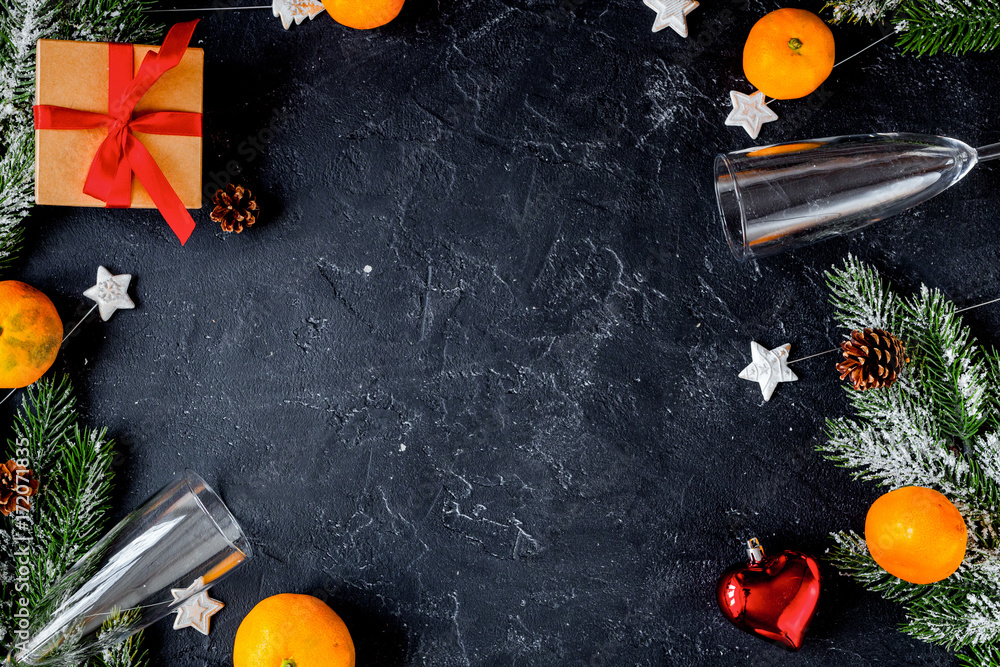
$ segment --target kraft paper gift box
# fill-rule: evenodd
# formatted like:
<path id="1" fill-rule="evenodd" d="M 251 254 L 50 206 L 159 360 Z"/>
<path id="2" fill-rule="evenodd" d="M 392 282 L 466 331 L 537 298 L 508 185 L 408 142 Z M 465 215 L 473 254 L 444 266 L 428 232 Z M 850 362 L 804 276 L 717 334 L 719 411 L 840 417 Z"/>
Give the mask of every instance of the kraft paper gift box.
<path id="1" fill-rule="evenodd" d="M 39 40 L 37 44 L 36 103 L 107 114 L 109 110 L 109 47 L 108 43 Z M 35 195 L 37 205 L 103 207 L 106 203 L 83 192 L 89 169 L 99 146 L 109 133 L 105 128 L 75 130 L 58 129 L 36 129 Z M 152 134 L 135 131 L 134 135 L 146 148 L 186 208 L 202 208 L 202 137 Z M 134 115 L 155 111 L 203 112 L 203 77 L 204 51 L 198 48 L 187 48 L 177 66 L 165 72 L 136 105 Z M 133 173 L 131 208 L 155 208 L 153 201 L 139 179 Z M 158 46 L 133 45 L 133 77 L 147 52 L 162 48 Z"/>

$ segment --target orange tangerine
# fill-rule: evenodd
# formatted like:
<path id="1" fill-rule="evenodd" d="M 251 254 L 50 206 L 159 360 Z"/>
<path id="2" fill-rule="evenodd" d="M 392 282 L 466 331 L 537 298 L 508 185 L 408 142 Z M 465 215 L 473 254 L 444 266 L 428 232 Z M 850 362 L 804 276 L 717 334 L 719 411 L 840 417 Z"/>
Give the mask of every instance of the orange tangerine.
<path id="1" fill-rule="evenodd" d="M 235 638 L 233 659 L 234 667 L 355 667 L 355 647 L 345 624 L 333 610 L 319 599 L 309 595 L 283 594 L 267 598 L 256 605 L 241 623 Z"/>
<path id="2" fill-rule="evenodd" d="M 393 20 L 398 15 L 402 8 L 405 0 L 322 0 L 322 3 L 332 18 L 340 24 L 357 29 L 370 29 L 382 26 Z"/>
<path id="3" fill-rule="evenodd" d="M 865 536 L 869 551 L 876 562 L 889 573 L 910 583 L 925 584 L 936 582 L 946 578 L 955 572 L 964 559 L 967 543 L 967 528 L 961 513 L 944 495 L 933 489 L 910 486 L 888 492 L 874 502 L 866 515 Z"/>
<path id="4" fill-rule="evenodd" d="M 814 91 L 828 78 L 834 65 L 835 53 L 834 38 L 828 26 L 815 14 L 806 10 L 785 8 L 777 10 L 766 15 L 753 26 L 745 45 L 743 55 L 744 72 L 749 82 L 766 95 L 778 99 L 793 99 L 803 97 Z"/>
<path id="5" fill-rule="evenodd" d="M 28 386 L 42 377 L 55 361 L 62 342 L 63 325 L 52 302 L 44 293 L 20 281 L 1 281 L 0 286 L 0 388 L 12 389 Z"/>

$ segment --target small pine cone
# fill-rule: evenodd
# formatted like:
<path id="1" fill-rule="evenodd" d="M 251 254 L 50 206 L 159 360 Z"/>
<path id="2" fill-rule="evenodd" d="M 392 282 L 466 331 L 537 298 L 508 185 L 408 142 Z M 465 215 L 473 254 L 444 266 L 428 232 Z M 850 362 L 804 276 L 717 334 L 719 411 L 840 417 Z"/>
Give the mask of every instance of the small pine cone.
<path id="1" fill-rule="evenodd" d="M 889 387 L 895 382 L 903 366 L 910 361 L 903 343 L 890 333 L 880 329 L 867 328 L 851 332 L 851 339 L 841 344 L 844 359 L 836 366 L 842 380 L 849 378 L 855 389 L 861 392 L 868 389 Z"/>
<path id="2" fill-rule="evenodd" d="M 0 514 L 8 516 L 19 509 L 26 509 L 31 506 L 26 500 L 19 503 L 18 498 L 22 497 L 27 498 L 35 494 L 39 485 L 31 470 L 18 466 L 15 460 L 10 460 L 5 464 L 0 464 Z"/>
<path id="3" fill-rule="evenodd" d="M 212 199 L 214 207 L 210 215 L 211 220 L 220 223 L 223 231 L 241 233 L 245 227 L 250 227 L 255 223 L 258 210 L 257 203 L 250 190 L 238 185 L 230 184 L 215 192 Z"/>

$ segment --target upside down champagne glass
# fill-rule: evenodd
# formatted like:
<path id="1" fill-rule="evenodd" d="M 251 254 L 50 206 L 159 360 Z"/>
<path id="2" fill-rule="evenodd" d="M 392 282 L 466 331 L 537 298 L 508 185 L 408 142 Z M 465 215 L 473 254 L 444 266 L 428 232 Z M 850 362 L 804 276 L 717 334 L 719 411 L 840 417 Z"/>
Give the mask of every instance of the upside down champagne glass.
<path id="1" fill-rule="evenodd" d="M 964 177 L 979 162 L 1000 158 L 1000 143 L 976 149 L 960 141 L 940 136 L 905 133 L 885 133 L 822 138 L 737 151 L 718 155 L 715 160 L 715 192 L 727 242 L 737 260 L 767 256 L 851 232 L 916 205 L 940 193 Z"/>
<path id="2" fill-rule="evenodd" d="M 27 640 L 15 649 L 16 663 L 30 665 L 83 664 L 87 658 L 176 611 L 188 595 L 176 601 L 170 589 L 190 589 L 191 596 L 207 589 L 251 556 L 250 546 L 239 524 L 216 493 L 196 474 L 188 470 L 119 523 L 47 591 L 35 611 Z"/>

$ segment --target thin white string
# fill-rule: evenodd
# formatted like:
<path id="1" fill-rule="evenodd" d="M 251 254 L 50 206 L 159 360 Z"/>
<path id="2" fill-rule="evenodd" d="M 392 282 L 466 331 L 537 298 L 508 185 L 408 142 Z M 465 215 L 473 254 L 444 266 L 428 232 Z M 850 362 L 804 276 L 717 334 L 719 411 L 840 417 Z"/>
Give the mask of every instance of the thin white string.
<path id="1" fill-rule="evenodd" d="M 848 61 L 889 38 L 895 36 L 895 32 L 886 35 L 855 53 L 837 62 L 833 66 L 834 68 Z"/>
<path id="2" fill-rule="evenodd" d="M 65 343 L 66 341 L 89 316 L 98 308 L 98 304 L 95 304 L 77 323 L 64 337 L 62 342 Z"/>
<path id="3" fill-rule="evenodd" d="M 221 7 L 186 8 L 180 8 L 153 10 L 147 10 L 147 13 L 160 13 L 183 12 L 212 11 L 229 11 L 248 10 L 271 9 L 272 5 L 262 5 L 260 6 L 243 6 Z"/>
<path id="4" fill-rule="evenodd" d="M 72 328 L 64 337 L 62 343 L 63 345 L 66 341 L 79 327 L 98 307 L 96 303 Z M 17 390 L 16 388 L 10 391 L 0 402 L 0 406 L 9 399 Z"/>
<path id="5" fill-rule="evenodd" d="M 895 33 L 891 33 L 886 35 L 856 52 L 835 63 L 832 67 L 835 68 L 879 44 L 889 38 L 895 36 Z M 777 99 L 770 99 L 765 102 L 765 105 L 769 105 Z"/>
<path id="6" fill-rule="evenodd" d="M 1000 302 L 1000 297 L 996 298 L 988 301 L 977 304 L 959 309 L 955 310 L 956 314 L 960 313 L 977 308 L 992 304 L 993 303 Z"/>
<path id="7" fill-rule="evenodd" d="M 821 352 L 787 361 L 786 364 L 791 364 L 799 362 L 816 357 L 826 355 L 838 351 L 842 348 L 837 347 Z"/>

